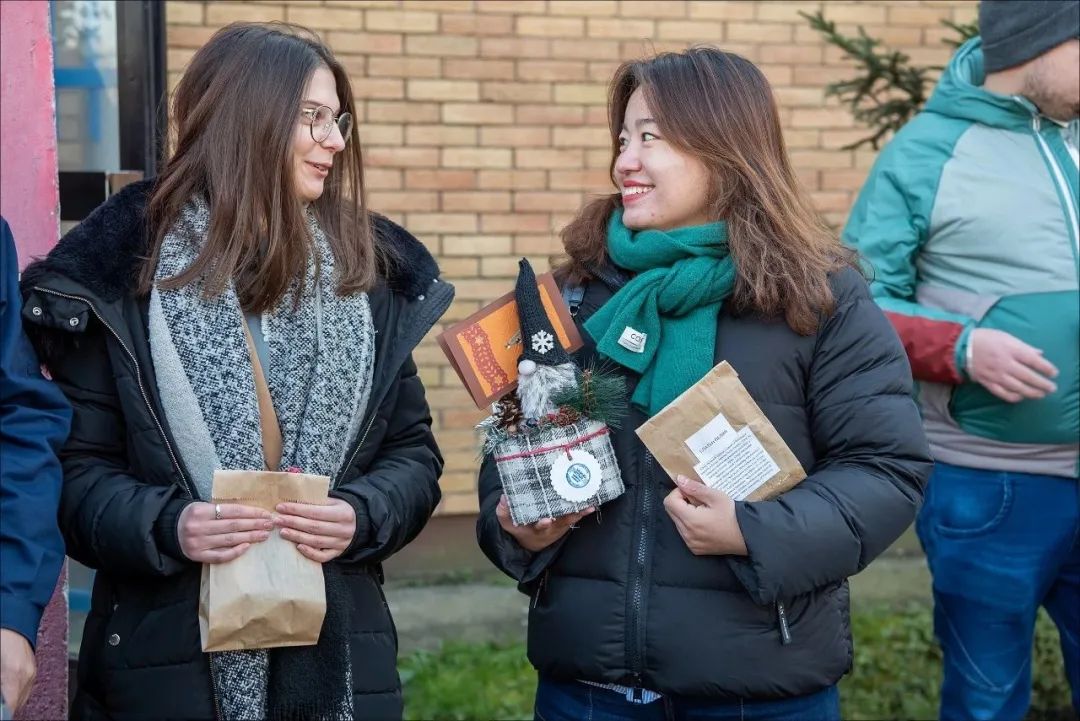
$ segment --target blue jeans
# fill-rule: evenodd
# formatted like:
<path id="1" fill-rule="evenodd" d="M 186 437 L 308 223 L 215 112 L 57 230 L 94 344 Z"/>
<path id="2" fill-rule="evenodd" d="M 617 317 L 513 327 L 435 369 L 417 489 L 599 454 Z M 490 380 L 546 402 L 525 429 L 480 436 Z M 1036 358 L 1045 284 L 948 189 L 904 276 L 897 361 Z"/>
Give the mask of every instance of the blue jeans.
<path id="1" fill-rule="evenodd" d="M 647 704 L 630 703 L 624 694 L 574 681 L 568 682 L 555 681 L 541 677 L 538 684 L 534 712 L 535 721 L 837 721 L 840 717 L 839 695 L 836 686 L 831 686 L 811 695 L 775 700 L 716 700 L 666 696 Z"/>
<path id="2" fill-rule="evenodd" d="M 933 576 L 934 630 L 944 652 L 944 671 L 940 716 L 945 720 L 1022 719 L 1028 710 L 1031 693 L 1031 654 L 1037 610 L 1044 605 L 1058 628 L 1074 707 L 1080 712 L 1080 484 L 1074 479 L 1009 472 L 984 471 L 937 462 L 916 526 Z"/>

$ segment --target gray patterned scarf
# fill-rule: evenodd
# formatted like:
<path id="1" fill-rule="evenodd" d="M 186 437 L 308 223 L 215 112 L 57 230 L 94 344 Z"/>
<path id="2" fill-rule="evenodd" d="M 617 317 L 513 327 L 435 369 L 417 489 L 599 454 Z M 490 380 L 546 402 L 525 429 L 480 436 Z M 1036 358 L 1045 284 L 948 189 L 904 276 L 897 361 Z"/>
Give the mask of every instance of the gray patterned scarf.
<path id="1" fill-rule="evenodd" d="M 305 291 L 294 308 L 296 282 L 275 309 L 262 314 L 261 327 L 269 357 L 261 359 L 283 436 L 281 468 L 298 467 L 307 472 L 334 477 L 344 461 L 369 400 L 375 352 L 373 324 L 366 294 L 337 297 L 333 277 L 334 259 L 327 239 L 309 209 L 307 224 L 322 266 L 318 278 L 313 254 L 307 262 Z M 202 498 L 210 498 L 214 469 L 262 469 L 264 464 L 257 398 L 243 327 L 245 320 L 234 287 L 211 299 L 204 298 L 202 281 L 172 290 L 153 289 L 150 300 L 150 335 L 152 355 L 165 414 L 184 461 Z M 211 666 L 224 719 L 301 718 L 351 719 L 353 715 L 348 640 L 347 608 L 330 608 L 341 594 L 333 592 L 332 574 L 327 573 L 327 618 L 317 647 L 210 653 Z M 163 241 L 155 279 L 174 276 L 190 266 L 205 241 L 210 218 L 209 206 L 201 199 L 191 201 Z M 333 698 L 275 698 L 275 689 L 298 685 L 277 683 L 275 676 L 316 668 L 337 669 Z"/>

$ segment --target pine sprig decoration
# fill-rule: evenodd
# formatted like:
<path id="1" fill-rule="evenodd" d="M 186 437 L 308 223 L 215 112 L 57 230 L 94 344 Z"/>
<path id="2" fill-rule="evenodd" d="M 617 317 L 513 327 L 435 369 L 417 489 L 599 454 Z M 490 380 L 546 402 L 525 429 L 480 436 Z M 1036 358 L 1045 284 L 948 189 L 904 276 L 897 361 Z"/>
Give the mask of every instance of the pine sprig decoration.
<path id="1" fill-rule="evenodd" d="M 829 44 L 839 48 L 859 66 L 860 74 L 850 80 L 831 83 L 825 89 L 825 97 L 836 97 L 847 106 L 855 119 L 873 130 L 870 135 L 843 147 L 846 151 L 868 145 L 877 150 L 884 139 L 901 128 L 922 109 L 929 97 L 929 91 L 941 66 L 924 66 L 912 65 L 910 56 L 900 51 L 889 51 L 882 49 L 880 40 L 869 36 L 860 25 L 856 37 L 848 37 L 837 30 L 835 22 L 826 20 L 822 11 L 812 13 L 800 12 L 813 29 L 821 33 Z M 960 37 L 956 40 L 944 39 L 945 44 L 957 47 L 969 38 L 978 34 L 977 23 L 959 24 L 945 20 L 942 24 L 956 31 Z"/>
<path id="2" fill-rule="evenodd" d="M 627 412 L 627 392 L 624 378 L 613 371 L 610 367 L 593 364 L 581 373 L 579 382 L 577 386 L 557 392 L 552 399 L 558 407 L 572 410 L 587 418 L 602 422 L 615 429 L 620 428 L 621 421 Z"/>

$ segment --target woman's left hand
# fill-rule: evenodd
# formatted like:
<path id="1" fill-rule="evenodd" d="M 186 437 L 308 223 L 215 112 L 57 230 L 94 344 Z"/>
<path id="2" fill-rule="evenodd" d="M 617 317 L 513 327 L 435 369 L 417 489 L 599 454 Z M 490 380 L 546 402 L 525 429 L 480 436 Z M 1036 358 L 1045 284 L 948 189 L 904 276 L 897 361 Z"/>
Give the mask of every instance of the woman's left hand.
<path id="1" fill-rule="evenodd" d="M 736 517 L 734 501 L 724 492 L 683 476 L 677 476 L 676 481 L 677 487 L 668 494 L 664 501 L 665 508 L 690 551 L 696 555 L 749 555 Z"/>
<path id="2" fill-rule="evenodd" d="M 353 540 L 356 528 L 356 516 L 353 507 L 347 502 L 337 498 L 329 498 L 327 504 L 283 503 L 276 506 L 277 513 L 273 520 L 283 538 L 295 543 L 301 554 L 310 559 L 320 563 L 325 563 L 341 555 Z"/>

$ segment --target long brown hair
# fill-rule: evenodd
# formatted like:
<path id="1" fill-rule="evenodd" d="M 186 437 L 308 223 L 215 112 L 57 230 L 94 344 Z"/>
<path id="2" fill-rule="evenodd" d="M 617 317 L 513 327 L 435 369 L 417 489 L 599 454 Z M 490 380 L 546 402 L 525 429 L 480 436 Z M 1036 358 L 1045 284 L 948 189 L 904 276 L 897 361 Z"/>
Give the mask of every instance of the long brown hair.
<path id="1" fill-rule="evenodd" d="M 737 312 L 753 312 L 768 317 L 783 317 L 794 331 L 806 335 L 816 332 L 822 313 L 830 314 L 835 304 L 828 280 L 829 273 L 855 261 L 815 211 L 799 185 L 788 158 L 772 89 L 759 69 L 743 57 L 712 48 L 698 47 L 679 53 L 663 53 L 652 58 L 624 63 L 616 72 L 609 89 L 609 123 L 612 145 L 612 182 L 626 106 L 632 93 L 639 87 L 666 140 L 681 151 L 700 159 L 710 172 L 710 217 L 727 222 L 730 251 L 737 267 L 737 278 L 730 305 Z M 578 279 L 588 275 L 588 269 L 605 262 L 607 223 L 613 211 L 622 205 L 618 192 L 589 202 L 561 234 L 570 262 L 562 269 Z"/>
<path id="2" fill-rule="evenodd" d="M 151 192 L 147 213 L 151 245 L 140 279 L 141 292 L 151 291 L 163 239 L 186 204 L 199 194 L 210 203 L 210 221 L 206 241 L 192 265 L 178 275 L 161 281 L 161 288 L 176 288 L 204 277 L 207 296 L 218 295 L 233 281 L 243 309 L 257 313 L 277 305 L 295 280 L 301 293 L 312 243 L 294 181 L 293 141 L 306 85 L 316 69 L 324 65 L 334 76 L 341 112 L 357 113 L 347 72 L 311 30 L 284 24 L 233 23 L 221 29 L 194 55 L 175 91 L 172 112 L 176 132 L 175 149 Z M 380 262 L 364 200 L 361 148 L 354 123 L 350 142 L 338 153 L 320 198 L 311 205 L 333 251 L 338 294 L 343 295 L 369 289 L 374 283 Z"/>

